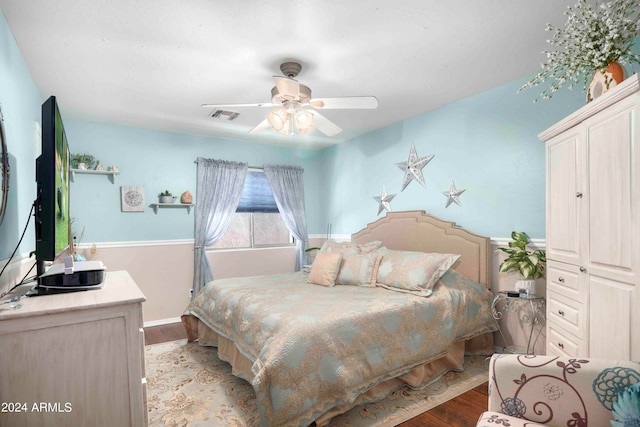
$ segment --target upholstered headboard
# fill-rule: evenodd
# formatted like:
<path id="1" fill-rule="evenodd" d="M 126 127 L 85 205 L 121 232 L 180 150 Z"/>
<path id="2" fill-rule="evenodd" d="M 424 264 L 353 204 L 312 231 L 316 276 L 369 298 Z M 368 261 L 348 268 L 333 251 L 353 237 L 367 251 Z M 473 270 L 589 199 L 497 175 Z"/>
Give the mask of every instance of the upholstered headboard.
<path id="1" fill-rule="evenodd" d="M 460 254 L 460 258 L 453 267 L 457 271 L 489 288 L 491 284 L 490 275 L 491 270 L 490 265 L 490 238 L 475 234 L 457 226 L 452 222 L 442 220 L 430 215 L 421 210 L 409 211 L 387 212 L 386 216 L 379 219 L 352 235 L 352 242 L 363 243 L 374 240 L 382 241 L 383 245 L 390 249 L 415 251 Z"/>

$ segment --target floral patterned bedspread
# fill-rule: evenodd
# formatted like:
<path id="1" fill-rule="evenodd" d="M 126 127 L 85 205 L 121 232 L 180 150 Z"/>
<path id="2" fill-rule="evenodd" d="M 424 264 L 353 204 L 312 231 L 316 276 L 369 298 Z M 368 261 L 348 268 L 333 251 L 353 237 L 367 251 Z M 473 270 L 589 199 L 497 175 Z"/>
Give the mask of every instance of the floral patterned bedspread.
<path id="1" fill-rule="evenodd" d="M 429 298 L 378 288 L 347 286 L 324 287 L 306 283 L 307 274 L 303 272 L 244 278 L 215 280 L 207 285 L 192 301 L 184 314 L 197 317 L 216 332 L 234 341 L 239 351 L 253 362 L 253 384 L 263 425 L 292 426 L 307 426 L 331 407 L 353 401 L 358 395 L 379 383 L 407 372 L 418 365 L 428 362 L 447 351 L 454 341 L 465 339 L 497 329 L 490 310 L 492 295 L 488 290 L 452 270 L 442 277 Z"/>

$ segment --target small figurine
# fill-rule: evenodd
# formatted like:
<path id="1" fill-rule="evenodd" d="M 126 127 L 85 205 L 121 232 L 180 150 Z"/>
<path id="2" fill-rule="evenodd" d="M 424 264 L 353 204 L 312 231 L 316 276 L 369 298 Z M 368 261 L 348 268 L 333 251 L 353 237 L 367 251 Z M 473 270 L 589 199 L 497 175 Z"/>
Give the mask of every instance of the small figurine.
<path id="1" fill-rule="evenodd" d="M 104 169 L 103 165 L 102 165 L 101 161 L 98 160 L 95 168 L 96 171 L 103 171 Z"/>
<path id="2" fill-rule="evenodd" d="M 110 165 L 109 170 L 113 172 L 118 172 L 118 168 L 115 166 L 111 166 Z"/>

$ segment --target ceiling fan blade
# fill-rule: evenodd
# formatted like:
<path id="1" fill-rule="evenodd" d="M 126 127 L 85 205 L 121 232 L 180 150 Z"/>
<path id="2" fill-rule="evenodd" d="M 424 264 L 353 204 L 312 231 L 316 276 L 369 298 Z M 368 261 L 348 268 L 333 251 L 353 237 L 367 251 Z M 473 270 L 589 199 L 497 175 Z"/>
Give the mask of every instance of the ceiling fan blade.
<path id="1" fill-rule="evenodd" d="M 232 107 L 230 108 L 237 107 L 272 107 L 276 105 L 272 103 L 249 103 L 247 104 L 202 104 L 201 107 L 206 108 L 227 108 Z"/>
<path id="2" fill-rule="evenodd" d="M 269 122 L 265 119 L 257 125 L 252 128 L 248 133 L 250 134 L 254 134 L 270 128 Z"/>
<path id="3" fill-rule="evenodd" d="M 342 129 L 325 117 L 316 111 L 308 111 L 312 112 L 315 118 L 314 123 L 315 128 L 319 130 L 323 133 L 328 136 L 333 136 L 341 132 Z"/>
<path id="4" fill-rule="evenodd" d="M 288 100 L 292 100 L 299 99 L 299 90 L 300 90 L 298 81 L 292 78 L 285 77 L 279 76 L 273 76 L 278 92 L 284 99 Z"/>
<path id="5" fill-rule="evenodd" d="M 327 98 L 315 98 L 309 101 L 309 105 L 315 108 L 334 109 L 374 109 L 378 107 L 378 101 L 376 97 L 372 96 L 360 96 L 358 97 L 349 97 Z"/>

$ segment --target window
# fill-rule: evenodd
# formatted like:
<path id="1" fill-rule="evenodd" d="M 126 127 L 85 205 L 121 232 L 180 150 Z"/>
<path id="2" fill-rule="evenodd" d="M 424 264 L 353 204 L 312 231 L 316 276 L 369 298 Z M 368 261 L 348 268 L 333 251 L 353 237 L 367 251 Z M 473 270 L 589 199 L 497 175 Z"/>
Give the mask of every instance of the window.
<path id="1" fill-rule="evenodd" d="M 270 187 L 263 171 L 251 169 L 247 172 L 240 202 L 230 226 L 223 238 L 209 248 L 214 249 L 247 248 L 283 246 L 293 245 L 293 239 L 278 210 Z"/>

